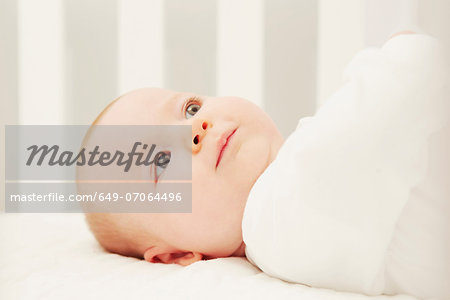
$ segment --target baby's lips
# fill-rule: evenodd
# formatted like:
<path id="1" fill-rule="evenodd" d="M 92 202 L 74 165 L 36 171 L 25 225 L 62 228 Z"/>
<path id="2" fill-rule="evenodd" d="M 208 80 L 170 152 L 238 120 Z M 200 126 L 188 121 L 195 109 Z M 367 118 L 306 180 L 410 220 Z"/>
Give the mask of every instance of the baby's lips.
<path id="1" fill-rule="evenodd" d="M 220 136 L 217 142 L 218 156 L 217 155 L 216 169 L 223 157 L 224 153 L 227 149 L 231 138 L 234 134 L 236 132 L 237 128 L 230 128 L 232 129 L 225 130 Z"/>

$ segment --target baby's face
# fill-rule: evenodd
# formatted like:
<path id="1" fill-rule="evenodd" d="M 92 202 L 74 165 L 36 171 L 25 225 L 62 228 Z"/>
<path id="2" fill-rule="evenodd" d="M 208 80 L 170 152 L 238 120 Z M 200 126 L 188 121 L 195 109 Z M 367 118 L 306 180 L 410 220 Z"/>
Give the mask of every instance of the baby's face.
<path id="1" fill-rule="evenodd" d="M 119 218 L 133 218 L 133 222 L 138 221 L 146 226 L 158 239 L 152 243 L 143 241 L 140 251 L 149 261 L 164 261 L 164 257 L 176 257 L 164 254 L 191 253 L 193 257 L 223 257 L 244 254 L 244 247 L 242 239 L 241 224 L 244 208 L 251 188 L 259 176 L 274 159 L 283 142 L 283 138 L 268 115 L 251 102 L 237 97 L 209 97 L 196 95 L 189 93 L 180 93 L 162 89 L 145 88 L 133 91 L 123 96 L 110 107 L 97 124 L 120 125 L 192 125 L 192 213 L 141 214 L 123 215 Z"/>

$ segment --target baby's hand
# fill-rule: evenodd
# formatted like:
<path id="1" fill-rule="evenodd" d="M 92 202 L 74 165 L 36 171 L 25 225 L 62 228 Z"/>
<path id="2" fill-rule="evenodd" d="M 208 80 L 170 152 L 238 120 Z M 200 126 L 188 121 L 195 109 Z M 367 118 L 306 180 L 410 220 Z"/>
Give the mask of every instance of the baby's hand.
<path id="1" fill-rule="evenodd" d="M 401 31 L 396 33 L 392 35 L 389 39 L 392 39 L 394 37 L 399 36 L 397 35 L 408 34 L 416 34 L 416 32 L 405 30 L 406 31 Z"/>

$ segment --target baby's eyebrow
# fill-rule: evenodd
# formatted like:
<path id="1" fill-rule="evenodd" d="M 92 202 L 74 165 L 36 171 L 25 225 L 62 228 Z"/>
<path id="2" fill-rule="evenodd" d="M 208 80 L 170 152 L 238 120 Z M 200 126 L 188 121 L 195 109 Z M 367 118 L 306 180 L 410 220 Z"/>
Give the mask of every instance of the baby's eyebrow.
<path id="1" fill-rule="evenodd" d="M 177 92 L 172 96 L 166 99 L 164 104 L 163 106 L 163 110 L 168 113 L 168 116 L 175 116 L 175 119 L 178 119 L 178 116 L 180 116 L 180 107 L 181 106 L 177 105 L 182 99 L 186 98 L 186 94 L 179 92 Z"/>

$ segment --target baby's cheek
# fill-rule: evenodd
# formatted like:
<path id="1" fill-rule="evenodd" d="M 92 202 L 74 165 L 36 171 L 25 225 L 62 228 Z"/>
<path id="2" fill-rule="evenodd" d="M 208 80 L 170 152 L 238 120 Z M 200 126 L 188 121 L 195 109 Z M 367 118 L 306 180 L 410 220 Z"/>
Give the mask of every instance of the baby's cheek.
<path id="1" fill-rule="evenodd" d="M 246 139 L 248 140 L 243 141 L 236 154 L 235 165 L 235 174 L 237 181 L 247 185 L 250 184 L 252 185 L 269 164 L 270 144 L 269 140 L 264 136 L 256 136 Z"/>

